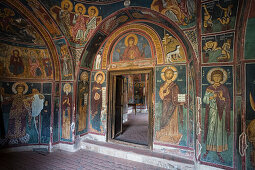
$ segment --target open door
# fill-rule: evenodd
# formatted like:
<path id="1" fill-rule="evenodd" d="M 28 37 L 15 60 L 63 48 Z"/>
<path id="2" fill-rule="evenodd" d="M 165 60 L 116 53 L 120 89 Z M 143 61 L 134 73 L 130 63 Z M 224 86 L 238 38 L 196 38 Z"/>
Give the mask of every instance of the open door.
<path id="1" fill-rule="evenodd" d="M 146 68 L 148 69 L 127 70 L 111 71 L 109 72 L 108 97 L 108 122 L 107 141 L 117 143 L 126 144 L 132 146 L 144 148 L 148 148 L 152 149 L 153 129 L 153 112 L 152 108 L 153 74 L 153 68 Z M 141 92 L 143 94 L 143 98 L 139 98 L 139 103 L 135 103 L 135 101 L 133 98 L 134 94 L 132 96 L 129 100 L 129 89 L 134 88 L 135 84 L 134 79 L 131 78 L 130 77 L 135 76 L 139 77 L 139 82 L 143 88 Z M 135 132 L 142 132 L 140 133 L 127 133 L 135 129 L 136 128 Z M 138 109 L 138 111 L 136 115 L 136 105 Z M 134 90 L 130 90 L 133 92 L 134 93 Z"/>
<path id="2" fill-rule="evenodd" d="M 123 129 L 122 127 L 123 113 L 123 99 L 124 101 L 123 95 L 124 97 L 123 92 L 124 78 L 121 76 L 115 76 L 114 79 L 114 83 L 115 89 L 114 87 L 115 92 L 113 96 L 114 100 L 113 111 L 114 111 L 113 116 L 114 114 L 114 124 L 112 132 L 113 133 L 112 136 L 114 138 L 121 134 Z"/>

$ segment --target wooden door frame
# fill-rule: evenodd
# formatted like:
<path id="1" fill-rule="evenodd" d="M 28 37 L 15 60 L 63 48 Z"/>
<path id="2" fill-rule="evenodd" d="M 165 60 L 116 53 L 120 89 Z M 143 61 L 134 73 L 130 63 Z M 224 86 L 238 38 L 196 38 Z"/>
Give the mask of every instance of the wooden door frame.
<path id="1" fill-rule="evenodd" d="M 153 68 L 146 68 L 142 69 L 124 70 L 118 70 L 108 71 L 108 75 L 107 73 L 108 79 L 108 101 L 107 114 L 107 131 L 106 135 L 107 142 L 110 142 L 124 144 L 131 146 L 146 148 L 152 149 L 153 145 L 153 126 L 154 122 L 153 117 L 153 107 L 152 103 L 154 84 L 154 72 Z M 123 75 L 129 75 L 136 74 L 148 74 L 149 76 L 149 80 L 148 95 L 149 93 L 148 100 L 148 118 L 149 122 L 148 129 L 148 146 L 136 144 L 131 143 L 122 141 L 116 140 L 112 138 L 112 132 L 115 119 L 114 118 L 114 111 L 113 113 L 114 107 L 114 103 L 113 96 L 114 91 L 113 90 L 114 76 Z"/>

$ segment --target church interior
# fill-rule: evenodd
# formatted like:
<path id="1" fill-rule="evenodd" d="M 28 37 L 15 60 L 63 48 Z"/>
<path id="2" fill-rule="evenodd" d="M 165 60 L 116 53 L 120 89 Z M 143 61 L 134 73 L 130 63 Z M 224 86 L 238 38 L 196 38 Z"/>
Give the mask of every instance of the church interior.
<path id="1" fill-rule="evenodd" d="M 158 169 L 240 169 L 244 170 L 255 169 L 255 55 L 254 51 L 255 43 L 255 0 L 88 0 L 0 0 L 0 153 L 0 157 L 11 158 L 32 157 L 46 156 L 48 160 L 63 156 L 60 152 L 74 155 L 69 161 L 63 162 L 67 169 L 73 169 L 71 162 L 79 163 L 88 160 L 81 169 L 91 169 L 89 160 L 94 158 L 99 169 L 114 169 L 115 163 L 107 168 L 100 167 L 107 159 L 120 158 L 120 169 Z M 17 160 L 13 159 L 16 163 L 10 166 L 15 169 L 18 165 Z M 7 170 L 11 162 L 3 164 Z"/>

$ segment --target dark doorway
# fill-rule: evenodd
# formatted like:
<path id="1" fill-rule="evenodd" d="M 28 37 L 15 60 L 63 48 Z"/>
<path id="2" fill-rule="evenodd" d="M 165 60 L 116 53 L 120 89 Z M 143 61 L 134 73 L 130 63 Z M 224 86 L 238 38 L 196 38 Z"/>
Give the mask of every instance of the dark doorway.
<path id="1" fill-rule="evenodd" d="M 152 70 L 144 70 L 142 71 L 136 71 L 114 72 L 110 72 L 110 79 L 111 79 L 109 87 L 109 109 L 110 113 L 108 119 L 108 140 L 115 142 L 121 143 L 125 143 L 129 145 L 137 145 L 147 147 L 151 147 L 152 140 L 151 113 L 151 106 L 152 74 Z"/>

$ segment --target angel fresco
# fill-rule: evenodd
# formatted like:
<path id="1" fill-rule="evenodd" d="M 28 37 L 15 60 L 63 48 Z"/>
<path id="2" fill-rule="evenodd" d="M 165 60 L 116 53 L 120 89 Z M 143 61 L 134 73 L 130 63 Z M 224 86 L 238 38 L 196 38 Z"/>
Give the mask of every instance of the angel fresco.
<path id="1" fill-rule="evenodd" d="M 3 88 L 1 88 L 1 95 L 3 98 L 3 105 L 11 103 L 11 106 L 9 114 L 8 129 L 7 135 L 6 137 L 10 145 L 11 144 L 26 143 L 30 140 L 30 135 L 28 134 L 26 129 L 27 121 L 31 128 L 31 124 L 32 116 L 34 119 L 34 123 L 37 134 L 38 134 L 38 132 L 35 117 L 37 117 L 40 113 L 43 108 L 44 96 L 36 89 L 32 89 L 32 93 L 30 94 L 24 95 L 28 92 L 28 87 L 26 83 L 22 82 L 18 82 L 13 84 L 12 89 L 14 95 L 8 94 L 5 93 Z"/>
<path id="2" fill-rule="evenodd" d="M 221 162 L 225 162 L 220 153 L 228 150 L 228 137 L 231 131 L 230 129 L 230 125 L 231 113 L 230 115 L 231 107 L 231 101 L 229 91 L 227 87 L 223 84 L 227 81 L 227 73 L 224 69 L 220 68 L 212 68 L 207 74 L 207 80 L 211 85 L 206 88 L 205 94 L 203 98 L 203 101 L 206 105 L 204 125 L 204 143 L 206 143 L 206 152 L 203 156 L 204 160 L 210 151 L 216 152 Z"/>
<path id="3" fill-rule="evenodd" d="M 176 80 L 178 74 L 176 68 L 172 66 L 168 67 L 166 67 L 162 70 L 161 77 L 164 81 L 164 82 L 160 87 L 159 94 L 160 98 L 162 101 L 162 115 L 160 121 L 160 129 L 156 134 L 156 139 L 160 141 L 167 142 L 174 144 L 179 144 L 180 141 L 183 135 L 179 132 L 178 122 L 179 120 L 183 127 L 183 107 L 184 103 L 178 102 L 179 87 L 178 86 L 174 81 Z"/>
<path id="4" fill-rule="evenodd" d="M 97 130 L 99 132 L 103 131 L 103 128 L 101 124 L 101 119 L 102 101 L 102 84 L 105 80 L 105 74 L 102 72 L 100 71 L 96 73 L 94 77 L 94 82 L 92 87 L 91 100 L 91 110 L 92 114 L 91 115 L 92 117 L 91 122 L 92 120 L 92 125 L 91 125 L 93 129 Z"/>

